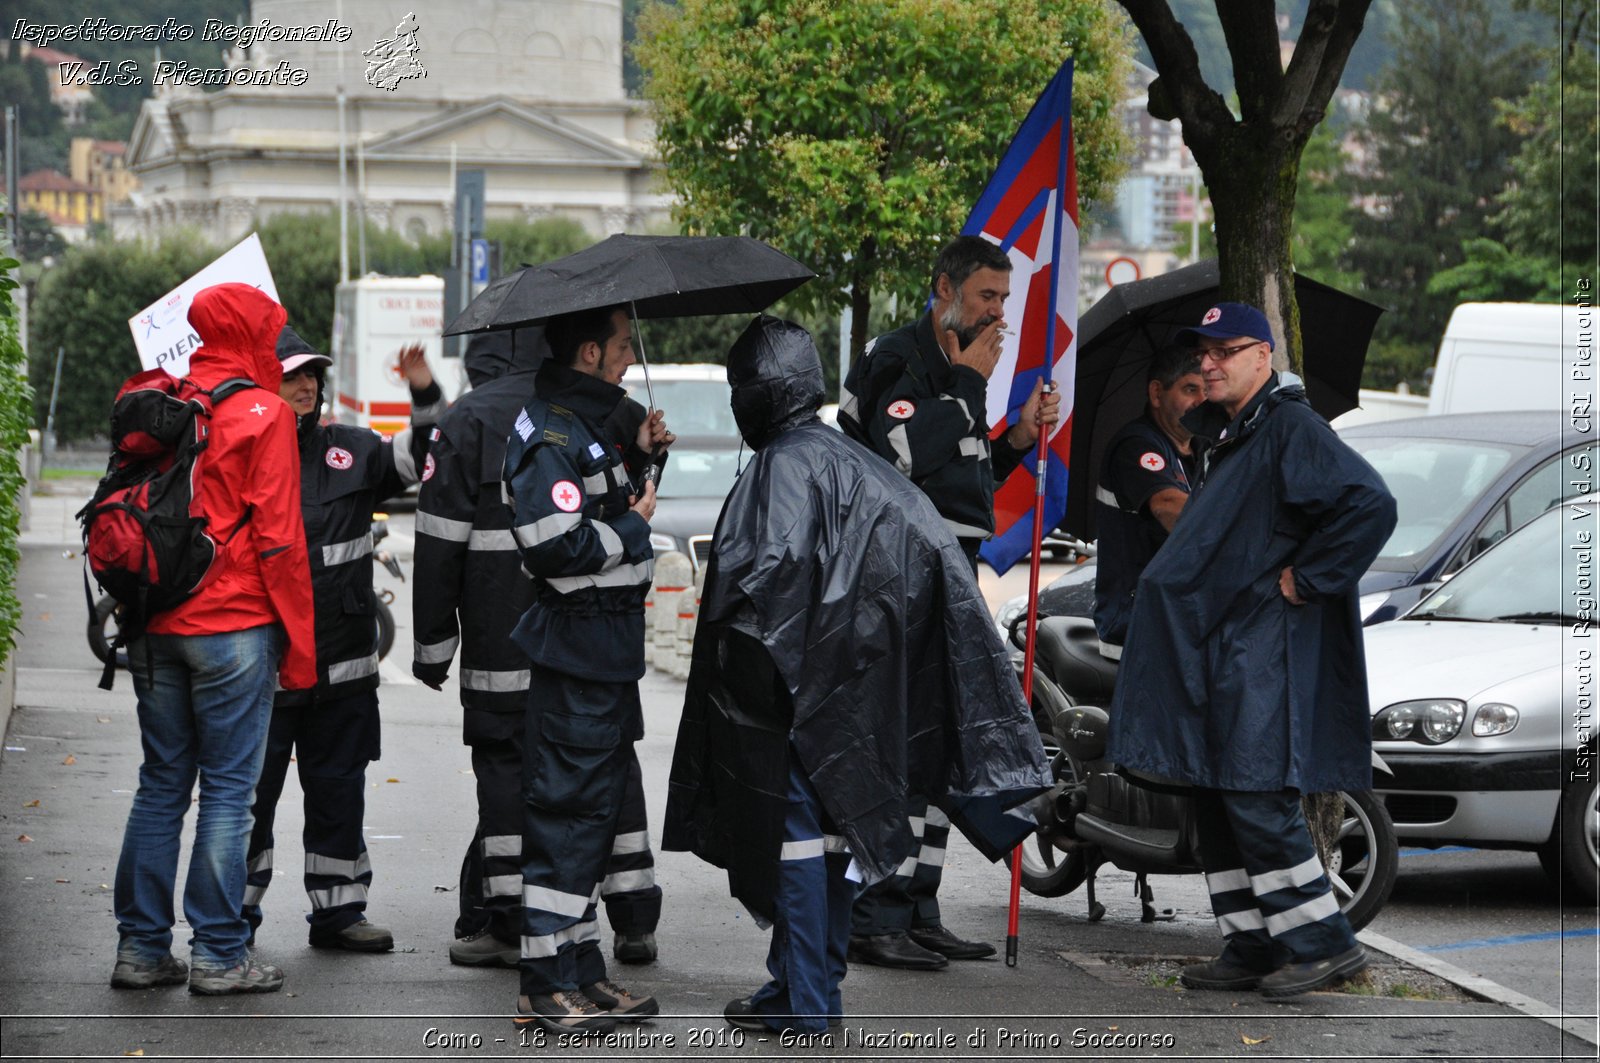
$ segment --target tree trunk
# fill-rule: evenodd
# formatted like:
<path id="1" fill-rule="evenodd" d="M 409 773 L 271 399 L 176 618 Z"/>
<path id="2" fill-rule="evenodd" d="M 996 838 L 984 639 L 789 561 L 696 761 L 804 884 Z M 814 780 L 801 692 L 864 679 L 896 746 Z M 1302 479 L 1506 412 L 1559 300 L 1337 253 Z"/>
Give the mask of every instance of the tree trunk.
<path id="1" fill-rule="evenodd" d="M 877 241 L 875 237 L 867 237 L 862 243 L 856 254 L 852 258 L 852 273 L 850 279 L 851 326 L 849 360 L 851 365 L 862 356 L 869 335 L 871 300 L 872 294 L 870 280 L 874 273 Z"/>
<path id="2" fill-rule="evenodd" d="M 1293 284 L 1293 267 L 1290 241 L 1300 154 L 1299 145 L 1278 144 L 1241 152 L 1237 147 L 1224 152 L 1220 165 L 1201 166 L 1215 207 L 1215 231 L 1219 254 L 1221 292 L 1224 299 L 1249 303 L 1265 311 L 1274 332 L 1274 368 L 1300 373 L 1302 364 L 1298 307 Z"/>

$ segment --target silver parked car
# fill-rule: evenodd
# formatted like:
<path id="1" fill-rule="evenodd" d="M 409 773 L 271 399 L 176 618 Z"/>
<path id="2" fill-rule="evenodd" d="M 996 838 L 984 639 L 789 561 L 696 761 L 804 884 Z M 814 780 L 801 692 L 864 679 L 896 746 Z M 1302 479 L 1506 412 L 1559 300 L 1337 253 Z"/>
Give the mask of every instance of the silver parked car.
<path id="1" fill-rule="evenodd" d="M 1433 848 L 1451 844 L 1535 851 L 1547 872 L 1592 899 L 1600 887 L 1600 771 L 1595 758 L 1595 554 L 1597 495 L 1591 494 L 1550 508 L 1479 555 L 1403 617 L 1369 627 L 1365 634 L 1374 747 L 1394 773 L 1374 779 L 1402 842 Z M 1573 479 L 1593 481 L 1592 466 L 1569 470 Z"/>

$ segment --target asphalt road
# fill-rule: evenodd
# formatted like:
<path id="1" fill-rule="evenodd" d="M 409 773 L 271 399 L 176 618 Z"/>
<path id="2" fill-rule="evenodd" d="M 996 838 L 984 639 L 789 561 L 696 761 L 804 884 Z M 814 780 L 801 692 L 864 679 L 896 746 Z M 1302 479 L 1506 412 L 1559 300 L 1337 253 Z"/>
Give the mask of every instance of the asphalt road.
<path id="1" fill-rule="evenodd" d="M 266 900 L 259 954 L 289 971 L 285 993 L 223 1000 L 192 998 L 181 989 L 118 993 L 106 986 L 116 944 L 109 888 L 139 759 L 128 677 L 110 694 L 95 689 L 98 670 L 85 647 L 80 561 L 70 556 L 72 499 L 38 499 L 18 579 L 24 607 L 18 698 L 0 767 L 0 1051 L 6 1057 L 179 1056 L 190 1058 L 506 1058 L 542 1049 L 518 1043 L 507 1019 L 516 987 L 511 973 L 451 968 L 446 957 L 461 850 L 470 834 L 473 785 L 453 686 L 441 695 L 409 681 L 409 583 L 396 588 L 400 639 L 385 668 L 383 759 L 369 770 L 366 835 L 375 871 L 370 917 L 395 929 L 398 949 L 381 957 L 308 950 L 296 856 L 300 794 L 292 778 L 279 808 L 279 873 Z M 1178 911 L 1173 922 L 1140 925 L 1130 877 L 1108 872 L 1099 892 L 1109 914 L 1098 924 L 1085 921 L 1081 895 L 1052 900 L 1023 895 L 1020 964 L 964 963 L 932 975 L 855 966 L 845 984 L 849 1021 L 829 1045 L 797 1046 L 734 1036 L 718 1017 L 723 1004 L 762 982 L 766 936 L 729 897 L 722 873 L 685 854 L 659 853 L 659 875 L 667 894 L 658 964 L 612 971 L 619 979 L 660 996 L 665 1014 L 621 1042 L 555 1050 L 607 1058 L 781 1056 L 1052 1058 L 1172 1058 L 1511 1059 L 1594 1058 L 1593 912 L 1564 916 L 1588 937 L 1568 939 L 1567 971 L 1560 972 L 1560 944 L 1531 938 L 1512 946 L 1461 943 L 1550 933 L 1564 915 L 1539 893 L 1537 864 L 1520 856 L 1480 874 L 1428 867 L 1454 854 L 1418 858 L 1373 929 L 1414 947 L 1457 946 L 1428 956 L 1493 960 L 1527 948 L 1530 964 L 1558 977 L 1520 982 L 1529 996 L 1566 990 L 1568 1014 L 1586 1014 L 1587 1041 L 1500 1002 L 1444 989 L 1433 997 L 1322 992 L 1275 1005 L 1249 994 L 1189 993 L 1171 985 L 1177 964 L 1214 953 L 1217 939 L 1198 877 L 1156 879 L 1158 901 Z M 941 895 L 947 923 L 968 937 L 1003 938 L 1006 876 L 954 839 Z M 639 747 L 656 838 L 683 685 L 652 671 L 641 684 L 649 734 Z M 1381 986 L 1432 984 L 1425 972 L 1378 951 Z M 392 544 L 405 554 L 409 517 L 397 516 Z M 1588 954 L 1590 980 L 1580 983 L 1574 951 Z"/>

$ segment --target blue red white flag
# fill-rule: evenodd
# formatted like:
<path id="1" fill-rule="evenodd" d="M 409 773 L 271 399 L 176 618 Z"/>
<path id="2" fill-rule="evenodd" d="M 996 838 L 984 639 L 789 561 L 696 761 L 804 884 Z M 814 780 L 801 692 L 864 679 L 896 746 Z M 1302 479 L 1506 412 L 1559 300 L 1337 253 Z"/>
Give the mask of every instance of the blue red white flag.
<path id="1" fill-rule="evenodd" d="M 962 229 L 962 235 L 980 235 L 999 245 L 1012 261 L 1011 292 L 1004 309 L 1009 331 L 987 389 L 991 440 L 1013 424 L 1038 379 L 1054 380 L 1061 396 L 1061 418 L 1047 445 L 1043 529 L 1052 530 L 1065 514 L 1076 355 L 1078 268 L 1078 208 L 1070 113 L 1073 62 L 1066 60 L 1026 117 Z M 996 535 L 981 548 L 980 555 L 1001 574 L 1034 549 L 1033 520 L 1037 480 L 1032 453 L 995 494 Z"/>

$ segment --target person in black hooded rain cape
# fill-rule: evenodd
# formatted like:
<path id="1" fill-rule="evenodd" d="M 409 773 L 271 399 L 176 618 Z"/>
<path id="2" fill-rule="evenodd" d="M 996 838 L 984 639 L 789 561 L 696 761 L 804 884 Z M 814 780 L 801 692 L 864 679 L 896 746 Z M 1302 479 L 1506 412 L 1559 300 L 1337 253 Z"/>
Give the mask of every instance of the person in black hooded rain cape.
<path id="1" fill-rule="evenodd" d="M 1301 812 L 1300 795 L 1371 788 L 1370 722 L 1356 587 L 1396 524 L 1396 506 L 1378 474 L 1313 411 L 1297 378 L 1271 370 L 1272 332 L 1263 313 L 1243 303 L 1220 303 L 1176 338 L 1196 348 L 1209 399 L 1183 419 L 1186 426 L 1211 441 L 1201 479 L 1169 537 L 1140 577 L 1112 709 L 1107 757 L 1126 770 L 1194 785 L 1199 840 L 1214 911 L 1227 943 L 1219 959 L 1183 969 L 1182 982 L 1195 989 L 1260 989 L 1266 997 L 1290 996 L 1339 981 L 1367 962 L 1333 896 Z"/>
<path id="2" fill-rule="evenodd" d="M 997 814 L 1049 787 L 1050 779 L 1041 743 L 965 555 L 925 494 L 875 455 L 819 422 L 823 375 L 810 334 L 793 324 L 762 315 L 737 340 L 727 360 L 733 411 L 743 437 L 758 453 L 733 486 L 718 523 L 702 599 L 686 698 L 671 772 L 663 846 L 690 851 L 728 871 L 732 894 L 774 929 L 768 964 L 773 980 L 750 997 L 730 1002 L 724 1016 L 740 1028 L 820 1032 L 839 1017 L 854 887 L 846 873 L 868 884 L 886 877 L 916 843 L 905 814 L 909 795 L 924 795 L 945 808 L 970 837 L 984 807 L 995 833 L 973 839 L 992 860 L 1034 828 L 1026 816 Z"/>

